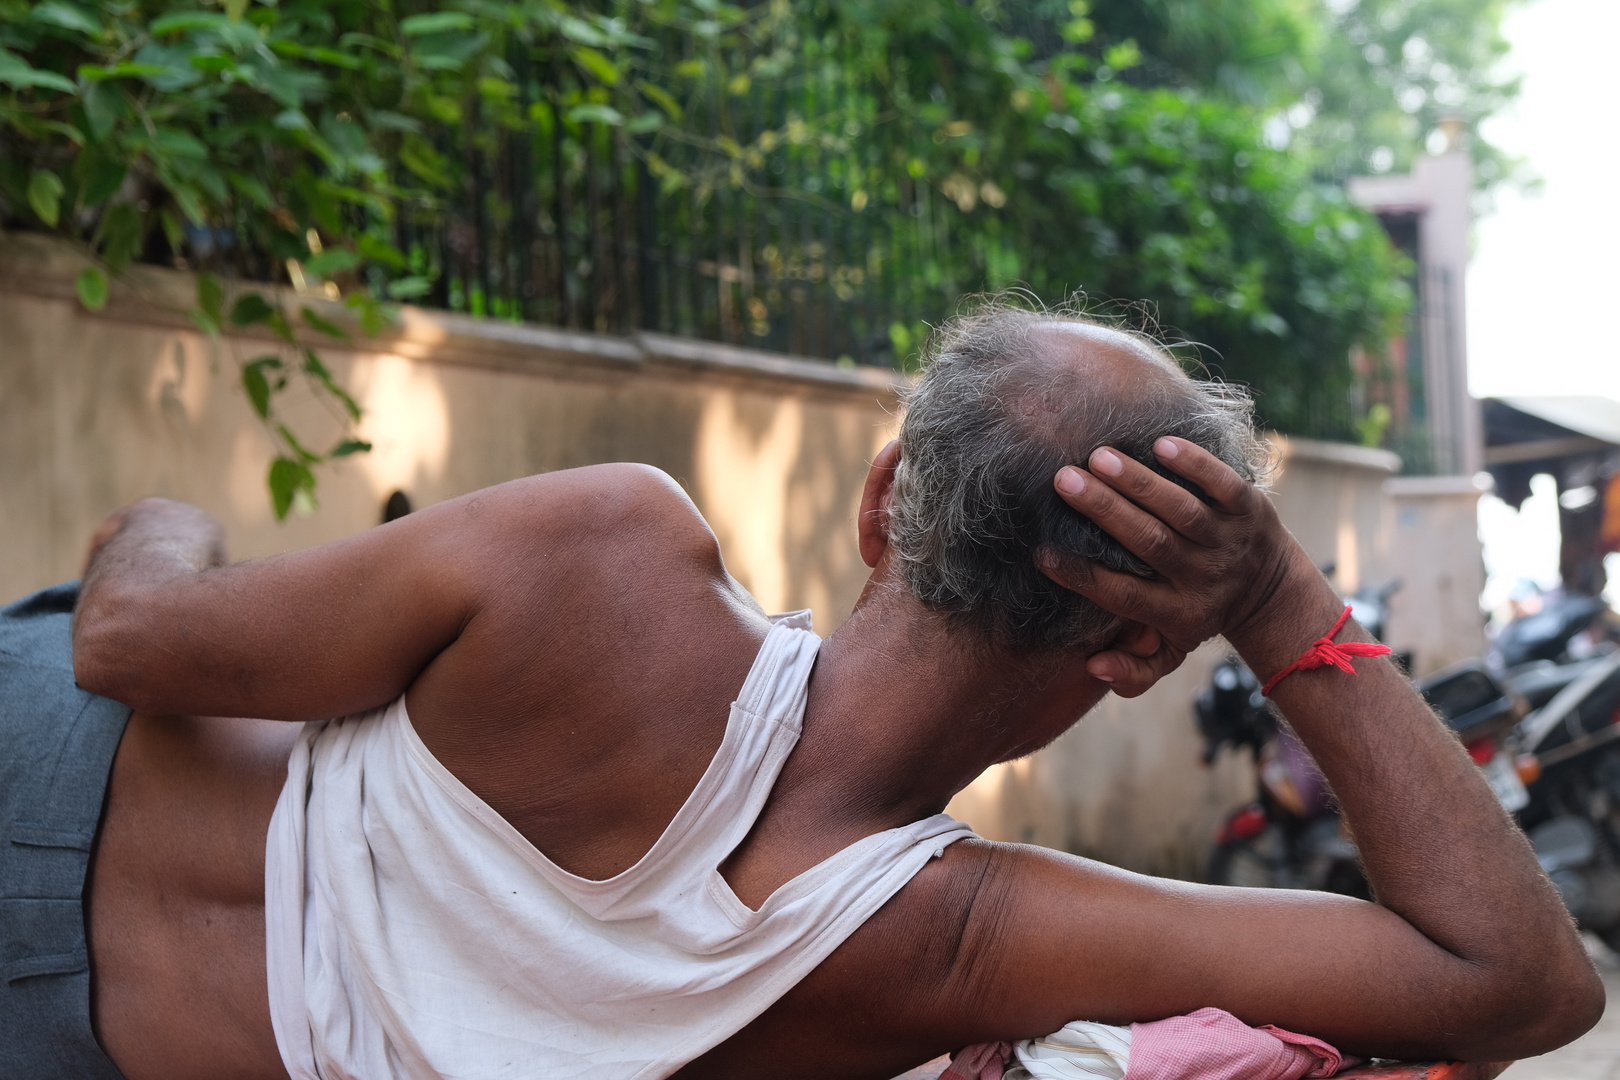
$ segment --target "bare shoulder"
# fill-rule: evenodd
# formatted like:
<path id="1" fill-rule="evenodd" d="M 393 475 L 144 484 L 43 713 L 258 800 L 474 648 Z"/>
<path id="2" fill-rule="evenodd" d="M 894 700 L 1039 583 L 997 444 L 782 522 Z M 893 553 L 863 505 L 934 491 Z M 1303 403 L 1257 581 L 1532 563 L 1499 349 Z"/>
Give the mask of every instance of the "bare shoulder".
<path id="1" fill-rule="evenodd" d="M 664 473 L 643 466 L 606 465 L 528 478 L 469 496 L 459 510 L 472 525 L 460 530 L 477 596 L 457 639 L 430 663 L 408 690 L 411 721 L 428 747 L 449 770 L 559 865 L 582 876 L 603 879 L 633 864 L 651 846 L 693 789 L 721 742 L 730 708 L 770 625 L 756 602 L 726 573 L 715 537 L 684 492 Z"/>
<path id="2" fill-rule="evenodd" d="M 762 613 L 725 570 L 716 538 L 691 500 L 673 479 L 657 468 L 634 464 L 605 464 L 523 478 L 457 499 L 457 557 L 476 597 L 467 624 L 440 663 L 476 654 L 484 664 L 523 663 L 529 671 L 570 672 L 581 663 L 598 671 L 632 651 L 645 655 L 739 619 L 762 618 Z"/>
<path id="3" fill-rule="evenodd" d="M 463 526 L 480 535 L 495 558 L 508 558 L 519 552 L 549 563 L 571 553 L 586 559 L 610 558 L 629 553 L 645 556 L 654 552 L 665 558 L 719 561 L 715 536 L 689 497 L 667 473 L 646 464 L 612 463 L 531 476 L 479 491 L 455 500 Z"/>

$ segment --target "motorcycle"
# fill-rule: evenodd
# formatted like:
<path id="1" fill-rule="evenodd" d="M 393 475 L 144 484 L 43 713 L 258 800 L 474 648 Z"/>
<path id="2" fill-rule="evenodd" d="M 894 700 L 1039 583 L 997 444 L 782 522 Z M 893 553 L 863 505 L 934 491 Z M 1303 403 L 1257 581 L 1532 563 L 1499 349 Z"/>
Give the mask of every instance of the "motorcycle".
<path id="1" fill-rule="evenodd" d="M 1510 623 L 1495 641 L 1491 659 L 1504 668 L 1503 680 L 1530 708 L 1516 735 L 1533 766 L 1528 803 L 1518 815 L 1536 855 L 1580 927 L 1596 933 L 1612 947 L 1620 947 L 1620 650 L 1614 644 L 1614 615 L 1601 601 L 1585 597 L 1556 597 L 1540 611 Z"/>
<path id="2" fill-rule="evenodd" d="M 1256 767 L 1258 792 L 1254 801 L 1228 814 L 1218 829 L 1207 875 L 1212 883 L 1258 887 L 1314 889 L 1367 898 L 1371 895 L 1356 850 L 1320 773 L 1306 749 L 1271 710 L 1253 673 L 1235 656 L 1218 663 L 1208 686 L 1194 706 L 1199 728 L 1205 740 L 1204 763 L 1211 764 L 1224 746 L 1248 750 Z M 1423 680 L 1417 688 L 1460 738 L 1508 811 L 1524 809 L 1531 801 L 1523 778 L 1534 767 L 1520 760 L 1512 732 L 1526 708 L 1480 661 L 1469 661 Z M 1347 598 L 1359 621 L 1377 638 L 1384 633 L 1388 599 L 1399 586 L 1397 582 Z"/>

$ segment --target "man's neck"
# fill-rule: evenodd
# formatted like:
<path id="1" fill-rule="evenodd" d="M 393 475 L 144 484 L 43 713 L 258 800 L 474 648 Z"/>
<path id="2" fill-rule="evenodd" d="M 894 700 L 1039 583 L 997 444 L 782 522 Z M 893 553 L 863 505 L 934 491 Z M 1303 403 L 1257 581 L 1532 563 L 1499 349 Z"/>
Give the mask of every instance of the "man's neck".
<path id="1" fill-rule="evenodd" d="M 1083 663 L 1075 659 L 1019 657 L 972 640 L 969 632 L 919 604 L 904 587 L 875 576 L 852 615 L 824 644 L 811 682 L 803 738 L 778 782 L 778 796 L 803 802 L 823 820 L 846 819 L 852 827 L 899 825 L 942 811 L 952 796 L 991 764 L 1031 752 L 1055 737 L 1100 698 L 1105 688 L 1084 676 Z"/>

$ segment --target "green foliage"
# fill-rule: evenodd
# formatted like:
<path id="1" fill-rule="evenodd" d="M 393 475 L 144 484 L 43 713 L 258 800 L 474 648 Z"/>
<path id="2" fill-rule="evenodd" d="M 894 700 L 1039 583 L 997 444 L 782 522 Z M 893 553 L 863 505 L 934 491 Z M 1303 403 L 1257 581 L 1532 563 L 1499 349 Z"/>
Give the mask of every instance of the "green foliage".
<path id="1" fill-rule="evenodd" d="M 341 327 L 315 310 L 224 281 L 287 282 L 312 294 L 338 293 L 367 334 L 387 325 L 387 299 L 464 299 L 474 313 L 525 311 L 506 270 L 476 282 L 454 265 L 456 214 L 467 206 L 491 245 L 520 225 L 559 236 L 581 212 L 577 205 L 488 192 L 491 171 L 524 178 L 515 192 L 608 182 L 651 209 L 660 246 L 712 232 L 722 210 L 769 233 L 724 295 L 760 335 L 792 308 L 792 281 L 883 297 L 889 311 L 872 330 L 904 368 L 927 330 L 964 292 L 1022 282 L 1051 300 L 1080 288 L 1099 300 L 1155 298 L 1157 320 L 1200 344 L 1198 359 L 1259 388 L 1265 418 L 1289 431 L 1348 436 L 1348 349 L 1381 341 L 1405 302 L 1399 261 L 1374 223 L 1313 176 L 1314 157 L 1267 148 L 1261 124 L 1339 33 L 1302 0 L 999 4 L 993 0 L 776 0 L 751 6 L 708 0 L 605 0 L 592 12 L 554 0 L 226 0 L 222 7 L 196 0 L 0 0 L 0 216 L 8 224 L 52 230 L 82 243 L 113 274 L 134 258 L 199 269 L 195 323 L 213 335 L 229 327 L 268 331 L 279 352 L 240 363 L 242 390 L 278 447 L 268 482 L 278 516 L 313 502 L 316 465 L 364 449 L 349 433 L 326 455 L 309 450 L 277 417 L 277 398 L 296 377 L 351 425 L 360 410 L 300 335 L 341 340 Z M 858 256 L 838 260 L 806 224 L 810 210 L 860 242 Z"/>
<path id="2" fill-rule="evenodd" d="M 913 318 L 937 318 L 962 292 L 1021 284 L 1049 300 L 1083 288 L 1100 312 L 1156 326 L 1195 345 L 1186 360 L 1258 388 L 1263 418 L 1286 431 L 1338 438 L 1351 437 L 1349 347 L 1358 342 L 1379 348 L 1410 299 L 1402 279 L 1404 265 L 1373 218 L 1348 204 L 1339 188 L 1317 183 L 1308 160 L 1266 147 L 1262 134 L 1264 111 L 1191 91 L 1129 85 L 1117 76 L 1141 54 L 1117 41 L 1093 54 L 1084 5 L 1070 4 L 1042 28 L 946 0 L 873 0 L 828 7 L 818 19 L 760 17 L 658 72 L 667 85 L 692 85 L 679 100 L 687 123 L 680 132 L 664 128 L 648 142 L 665 186 L 696 188 L 689 224 L 677 221 L 670 232 L 702 227 L 702 199 L 735 191 L 764 203 L 777 176 L 800 177 L 800 194 L 851 208 L 886 239 L 886 267 L 830 266 L 827 276 L 879 276 L 918 299 Z M 790 104 L 781 124 L 751 131 L 727 110 L 722 88 L 740 69 L 809 73 L 781 89 Z M 885 330 L 901 366 L 923 336 L 909 318 Z M 717 133 L 702 142 L 689 133 L 692 127 Z"/>
<path id="3" fill-rule="evenodd" d="M 1090 14 L 1098 29 L 1093 48 L 1097 56 L 1112 43 L 1130 41 L 1140 46 L 1144 60 L 1126 78 L 1136 84 L 1193 88 L 1273 112 L 1272 141 L 1308 158 L 1317 175 L 1335 180 L 1370 172 L 1407 170 L 1446 121 L 1456 121 L 1466 133 L 1482 187 L 1513 179 L 1516 164 L 1479 135 L 1479 122 L 1504 107 L 1518 92 L 1518 80 L 1502 75 L 1499 62 L 1508 51 L 1500 22 L 1516 0 L 1094 0 Z"/>
<path id="4" fill-rule="evenodd" d="M 1500 62 L 1509 50 L 1500 23 L 1514 0 L 1360 0 L 1331 15 L 1318 63 L 1319 74 L 1304 100 L 1314 113 L 1295 136 L 1296 149 L 1311 153 L 1326 176 L 1341 177 L 1371 171 L 1406 171 L 1424 147 L 1440 145 L 1442 122 L 1455 121 L 1467 135 L 1480 186 L 1523 181 L 1522 165 L 1481 137 L 1479 123 L 1508 104 L 1519 93 L 1519 79 L 1503 75 Z"/>

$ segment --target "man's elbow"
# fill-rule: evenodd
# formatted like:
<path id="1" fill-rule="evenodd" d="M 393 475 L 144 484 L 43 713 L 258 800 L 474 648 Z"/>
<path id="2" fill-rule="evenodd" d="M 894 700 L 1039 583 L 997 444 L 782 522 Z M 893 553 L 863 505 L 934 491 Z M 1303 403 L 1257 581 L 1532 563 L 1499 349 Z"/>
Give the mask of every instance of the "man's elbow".
<path id="1" fill-rule="evenodd" d="M 1568 1044 L 1594 1027 L 1603 1016 L 1606 1005 L 1606 989 L 1596 970 L 1584 954 L 1580 959 L 1586 962 L 1570 964 L 1570 970 L 1557 986 L 1549 988 L 1539 1009 L 1539 1022 L 1534 1028 L 1542 1046 L 1536 1053 L 1543 1053 Z"/>
<path id="2" fill-rule="evenodd" d="M 1480 1016 L 1475 1038 L 1455 1056 L 1467 1059 L 1513 1060 L 1540 1055 L 1566 1045 L 1590 1030 L 1602 1018 L 1606 1004 L 1606 991 L 1602 980 L 1583 951 L 1579 956 L 1549 963 L 1532 973 L 1525 973 L 1500 997 L 1498 1005 Z"/>

